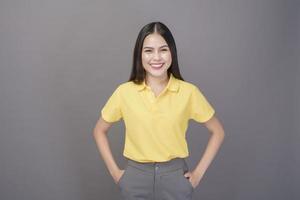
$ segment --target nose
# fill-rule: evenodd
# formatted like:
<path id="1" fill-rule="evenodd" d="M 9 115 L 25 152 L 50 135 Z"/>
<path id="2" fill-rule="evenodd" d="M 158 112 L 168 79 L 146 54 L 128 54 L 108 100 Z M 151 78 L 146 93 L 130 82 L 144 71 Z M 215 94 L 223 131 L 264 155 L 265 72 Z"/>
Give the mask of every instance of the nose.
<path id="1" fill-rule="evenodd" d="M 153 59 L 156 60 L 160 60 L 161 56 L 159 52 L 155 52 L 153 56 Z"/>

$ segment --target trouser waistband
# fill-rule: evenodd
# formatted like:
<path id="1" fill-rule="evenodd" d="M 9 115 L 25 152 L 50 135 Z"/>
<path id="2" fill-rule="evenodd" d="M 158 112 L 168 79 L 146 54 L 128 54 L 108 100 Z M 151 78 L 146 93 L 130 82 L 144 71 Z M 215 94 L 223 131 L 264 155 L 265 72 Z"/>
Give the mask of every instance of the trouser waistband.
<path id="1" fill-rule="evenodd" d="M 144 163 L 135 161 L 127 158 L 127 164 L 130 166 L 140 169 L 140 170 L 152 173 L 155 170 L 159 170 L 161 173 L 179 169 L 183 169 L 184 171 L 188 171 L 188 166 L 185 160 L 185 158 L 175 158 L 168 161 L 162 162 L 150 162 Z"/>

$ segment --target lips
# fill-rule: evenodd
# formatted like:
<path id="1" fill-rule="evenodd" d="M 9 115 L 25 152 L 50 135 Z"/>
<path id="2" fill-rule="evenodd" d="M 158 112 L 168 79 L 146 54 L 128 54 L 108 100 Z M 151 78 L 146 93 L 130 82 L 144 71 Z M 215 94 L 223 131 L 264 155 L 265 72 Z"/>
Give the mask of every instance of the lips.
<path id="1" fill-rule="evenodd" d="M 162 67 L 164 63 L 157 63 L 153 64 L 150 64 L 152 68 L 158 69 Z"/>

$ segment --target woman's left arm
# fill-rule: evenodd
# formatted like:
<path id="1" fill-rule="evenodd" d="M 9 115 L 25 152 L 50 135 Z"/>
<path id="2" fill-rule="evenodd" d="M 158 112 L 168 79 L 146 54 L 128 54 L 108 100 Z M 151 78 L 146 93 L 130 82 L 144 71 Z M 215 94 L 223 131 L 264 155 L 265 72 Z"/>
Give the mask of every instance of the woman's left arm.
<path id="1" fill-rule="evenodd" d="M 190 177 L 190 181 L 195 188 L 198 185 L 204 174 L 207 169 L 217 153 L 224 139 L 225 135 L 222 125 L 216 116 L 214 115 L 213 117 L 203 124 L 207 127 L 207 128 L 211 135 L 207 145 L 204 153 L 201 159 L 194 170 L 188 175 Z"/>

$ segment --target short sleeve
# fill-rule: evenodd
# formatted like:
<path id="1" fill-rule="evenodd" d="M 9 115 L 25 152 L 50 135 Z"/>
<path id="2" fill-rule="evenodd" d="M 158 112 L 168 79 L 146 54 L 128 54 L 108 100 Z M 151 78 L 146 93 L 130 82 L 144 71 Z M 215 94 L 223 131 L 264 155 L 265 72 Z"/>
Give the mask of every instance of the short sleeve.
<path id="1" fill-rule="evenodd" d="M 102 118 L 106 121 L 109 122 L 114 122 L 119 121 L 122 117 L 121 107 L 120 92 L 120 87 L 117 87 L 110 97 L 109 98 L 104 106 L 101 111 Z"/>
<path id="2" fill-rule="evenodd" d="M 206 98 L 199 89 L 197 86 L 193 87 L 192 92 L 190 98 L 190 103 L 189 101 L 190 109 L 190 118 L 198 122 L 203 123 L 207 121 L 214 115 L 215 111 L 211 104 L 210 104 Z"/>

